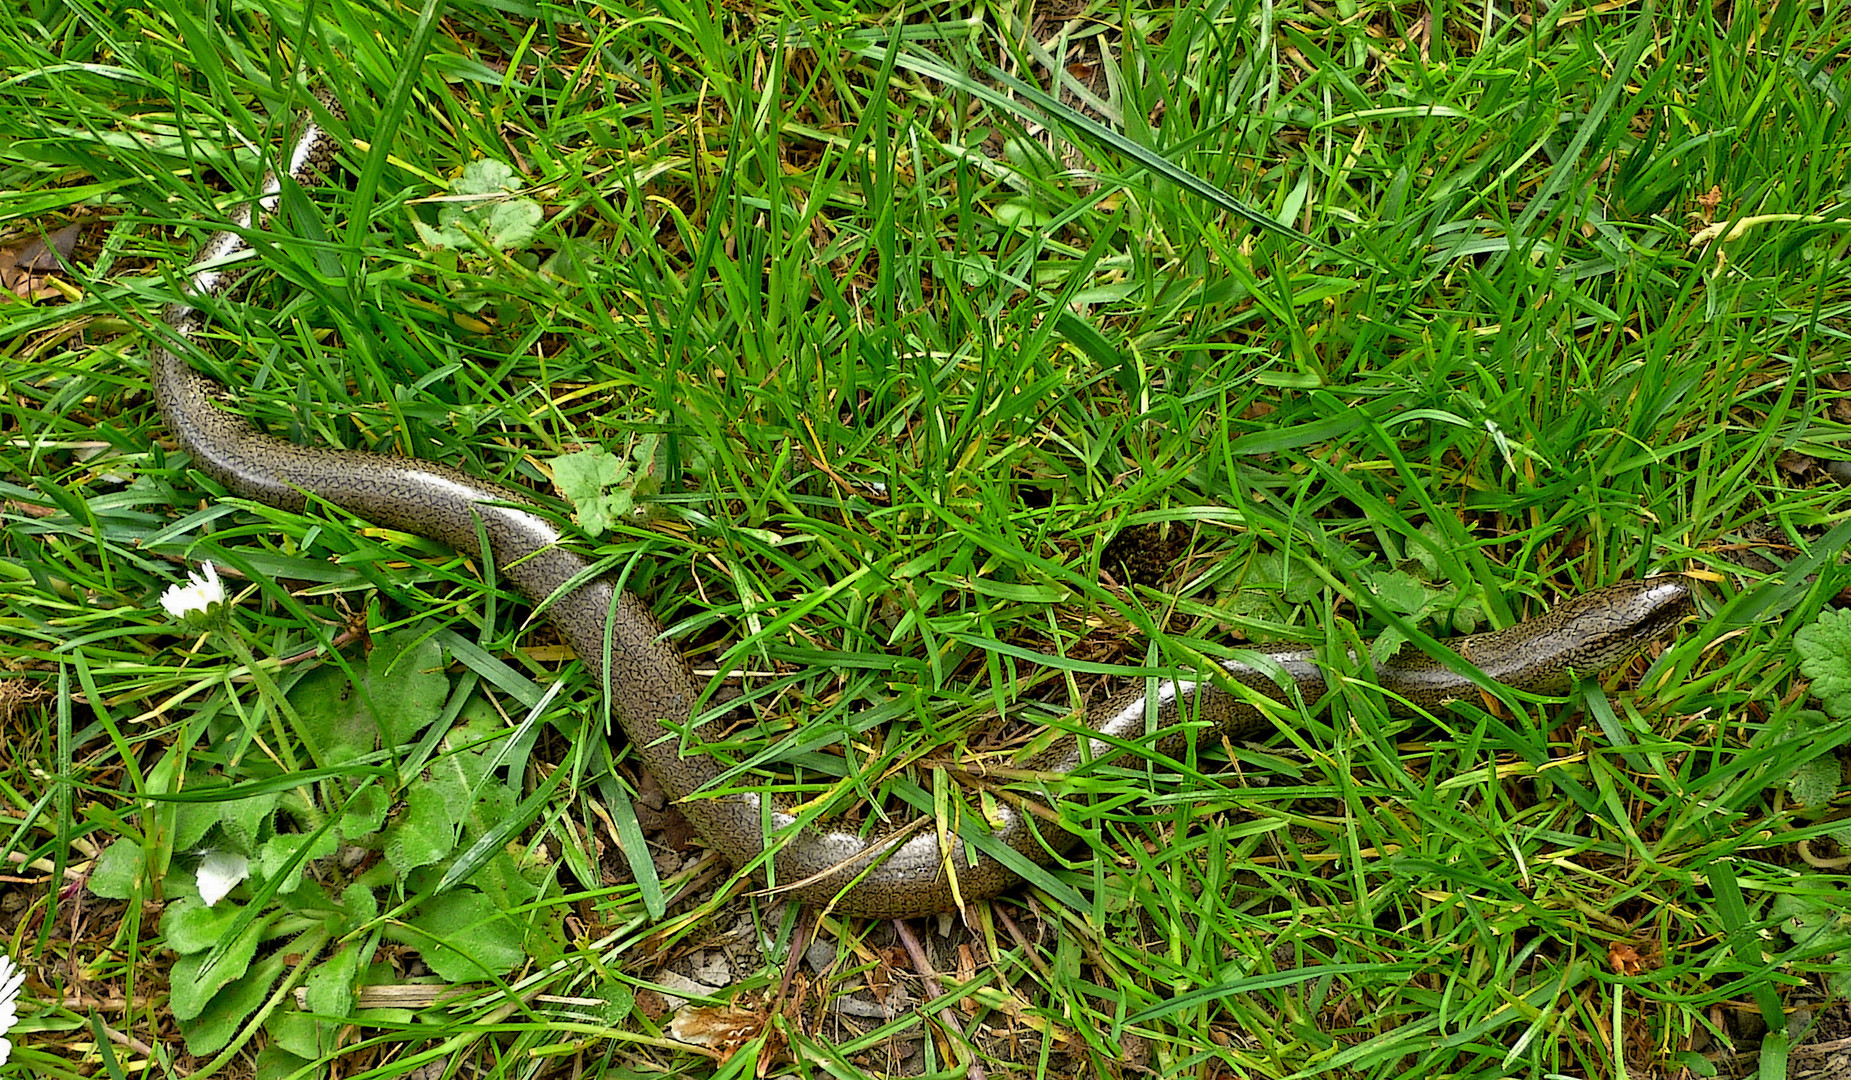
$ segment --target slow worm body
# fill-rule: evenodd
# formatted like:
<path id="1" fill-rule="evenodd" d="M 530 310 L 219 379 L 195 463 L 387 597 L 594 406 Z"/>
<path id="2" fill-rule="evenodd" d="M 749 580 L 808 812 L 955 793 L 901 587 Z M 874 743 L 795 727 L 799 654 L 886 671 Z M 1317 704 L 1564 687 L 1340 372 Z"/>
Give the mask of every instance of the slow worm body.
<path id="1" fill-rule="evenodd" d="M 680 753 L 681 739 L 665 725 L 686 725 L 701 687 L 642 601 L 598 578 L 555 597 L 557 589 L 587 566 L 525 494 L 444 465 L 382 455 L 296 445 L 265 434 L 215 404 L 224 389 L 192 368 L 178 351 L 159 346 L 151 357 L 151 380 L 164 422 L 198 468 L 236 495 L 299 511 L 311 495 L 364 519 L 436 540 L 475 557 L 487 557 L 530 603 L 554 597 L 547 614 L 592 673 L 640 758 L 708 843 L 738 865 L 761 857 L 770 834 L 783 838 L 772 858 L 776 881 L 802 900 L 868 916 L 901 917 L 937 911 L 996 894 L 1016 882 L 1016 875 L 990 856 L 941 853 L 935 829 L 903 829 L 886 837 L 797 826 L 791 815 L 749 793 L 687 799 L 722 772 L 711 758 Z M 1661 576 L 1578 595 L 1534 620 L 1453 641 L 1452 648 L 1494 681 L 1544 695 L 1566 691 L 1573 673 L 1594 674 L 1632 658 L 1678 623 L 1691 606 L 1690 588 L 1680 579 Z M 1246 738 L 1273 730 L 1265 713 L 1212 679 L 1164 681 L 1128 690 L 1088 714 L 1087 726 L 1101 735 L 1131 740 L 1194 718 L 1193 739 Z M 1375 667 L 1375 678 L 1394 709 L 1431 711 L 1479 693 L 1473 682 L 1423 654 Z M 208 241 L 186 286 L 194 300 L 222 294 L 234 280 L 219 264 L 249 250 L 244 234 L 275 206 L 276 179 L 267 176 L 260 199 Z M 1030 814 L 1006 806 L 989 830 L 996 839 L 1041 864 L 1051 863 L 1073 838 L 1057 829 L 1036 830 Z M 1294 650 L 1266 654 L 1305 702 L 1315 702 L 1326 694 L 1325 675 L 1313 653 Z M 332 161 L 334 140 L 319 124 L 310 122 L 292 148 L 286 171 L 305 180 Z M 1024 763 L 1023 768 L 1059 775 L 1106 750 L 1105 741 L 1066 738 Z M 1259 669 L 1228 663 L 1224 678 L 1282 703 L 1292 694 Z M 204 319 L 193 306 L 175 305 L 165 322 L 188 345 Z M 479 550 L 478 522 L 490 550 Z"/>

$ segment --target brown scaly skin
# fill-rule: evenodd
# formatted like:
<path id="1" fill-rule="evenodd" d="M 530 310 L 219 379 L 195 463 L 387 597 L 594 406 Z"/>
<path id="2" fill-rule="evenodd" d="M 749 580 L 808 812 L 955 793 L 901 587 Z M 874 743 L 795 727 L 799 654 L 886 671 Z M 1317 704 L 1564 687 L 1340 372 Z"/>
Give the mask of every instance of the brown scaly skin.
<path id="1" fill-rule="evenodd" d="M 692 714 L 699 688 L 686 662 L 639 599 L 598 578 L 556 597 L 559 587 L 587 567 L 525 494 L 438 464 L 373 454 L 294 445 L 262 433 L 214 404 L 223 389 L 172 351 L 159 347 L 152 356 L 151 375 L 158 406 L 168 428 L 200 469 L 237 495 L 289 510 L 301 510 L 307 493 L 366 520 L 433 539 L 477 558 L 479 521 L 500 574 L 533 604 L 553 598 L 547 614 L 596 679 L 640 758 L 708 843 L 738 865 L 760 858 L 768 835 L 785 838 L 772 858 L 777 883 L 802 900 L 865 916 L 905 918 L 996 895 L 1019 878 L 988 855 L 969 859 L 961 842 L 949 859 L 941 856 L 935 829 L 907 829 L 876 838 L 849 831 L 797 828 L 793 816 L 749 793 L 687 799 L 719 776 L 721 770 L 708 756 L 681 754 L 681 740 L 665 724 L 684 725 Z M 1511 628 L 1457 639 L 1452 647 L 1491 679 L 1517 689 L 1551 695 L 1567 690 L 1572 672 L 1589 674 L 1616 667 L 1665 634 L 1691 609 L 1691 590 L 1678 578 L 1658 577 L 1586 593 Z M 1274 728 L 1265 714 L 1227 689 L 1204 682 L 1170 680 L 1125 691 L 1087 716 L 1089 729 L 1127 741 L 1192 718 L 1203 724 L 1190 730 L 1198 741 L 1261 736 Z M 1479 694 L 1474 684 L 1424 654 L 1375 667 L 1375 678 L 1398 711 L 1435 710 Z M 1054 829 L 1038 831 L 1027 813 L 1007 806 L 989 832 L 1036 863 L 1049 864 L 1077 838 Z M 1022 768 L 1058 775 L 1111 751 L 1108 741 L 1067 738 L 1023 764 Z M 1325 696 L 1325 676 L 1309 650 L 1266 653 L 1307 704 Z M 298 178 L 327 167 L 335 144 L 327 132 L 311 122 L 296 143 L 288 168 Z M 1294 696 L 1258 669 L 1229 662 L 1225 677 L 1276 702 Z M 209 267 L 194 272 L 188 284 L 194 297 L 216 295 L 231 287 L 232 277 Z M 206 250 L 212 260 L 239 254 L 248 247 L 237 231 L 212 236 Z M 166 320 L 180 338 L 190 340 L 202 321 L 194 309 L 176 305 Z M 260 213 L 274 208 L 275 180 L 267 177 Z M 1177 750 L 1180 736 L 1159 745 L 1166 753 Z"/>

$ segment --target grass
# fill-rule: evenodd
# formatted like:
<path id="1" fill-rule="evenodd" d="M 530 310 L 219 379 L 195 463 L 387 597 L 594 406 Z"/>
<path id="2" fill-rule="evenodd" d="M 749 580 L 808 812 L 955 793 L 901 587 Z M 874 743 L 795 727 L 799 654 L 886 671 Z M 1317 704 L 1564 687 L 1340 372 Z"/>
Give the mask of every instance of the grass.
<path id="1" fill-rule="evenodd" d="M 1846 585 L 1846 444 L 1845 13 L 1840 5 L 1530 8 L 1235 3 L 1197 11 L 1095 3 L 1055 17 L 1023 7 L 456 5 L 419 11 L 284 5 L 164 13 L 32 0 L 0 13 L 6 235 L 85 224 L 59 297 L 0 307 L 0 661 L 8 672 L 0 789 L 6 951 L 31 971 L 11 1066 L 34 1075 L 498 1076 L 991 1074 L 1225 1076 L 1785 1074 L 1845 1030 L 1847 896 L 1836 751 L 1851 733 L 1809 702 L 1796 641 Z M 301 72 L 321 72 L 348 109 L 340 182 L 292 197 L 245 294 L 214 313 L 214 370 L 269 429 L 307 444 L 389 448 L 544 490 L 556 454 L 599 446 L 638 466 L 652 515 L 585 544 L 646 598 L 705 670 L 746 671 L 753 717 L 716 748 L 839 814 L 970 799 L 948 762 L 991 762 L 1142 672 L 1186 671 L 1252 643 L 1308 640 L 1331 655 L 1397 643 L 1398 621 L 1440 637 L 1533 614 L 1560 595 L 1649 573 L 1687 571 L 1708 582 L 1702 613 L 1652 662 L 1564 703 L 1517 701 L 1409 724 L 1356 680 L 1268 744 L 1125 756 L 1062 784 L 1061 812 L 1085 837 L 1071 864 L 960 920 L 921 920 L 935 989 L 880 926 L 832 918 L 813 928 L 635 807 L 636 765 L 607 755 L 596 694 L 522 605 L 442 547 L 321 509 L 293 515 L 227 499 L 171 449 L 148 396 L 144 356 L 175 271 L 308 105 Z M 436 249 L 420 238 L 471 161 L 506 162 L 544 222 L 514 249 Z M 230 632 L 181 634 L 153 600 L 207 557 L 240 587 Z M 740 1028 L 727 1061 L 668 1039 L 660 994 L 697 974 Z M 194 850 L 215 843 L 273 859 L 234 895 L 236 923 L 191 924 Z M 1182 538 L 1174 574 L 1152 588 L 1102 581 L 1105 544 L 1135 523 Z M 335 754 L 328 733 L 378 721 L 404 730 L 388 750 Z M 353 988 L 436 983 L 457 996 L 382 1004 Z M 215 971 L 240 976 L 188 1019 L 175 1004 Z M 398 874 L 414 841 L 443 850 Z M 443 978 L 446 947 L 475 977 Z M 1692 245 L 1712 220 L 1741 233 Z"/>

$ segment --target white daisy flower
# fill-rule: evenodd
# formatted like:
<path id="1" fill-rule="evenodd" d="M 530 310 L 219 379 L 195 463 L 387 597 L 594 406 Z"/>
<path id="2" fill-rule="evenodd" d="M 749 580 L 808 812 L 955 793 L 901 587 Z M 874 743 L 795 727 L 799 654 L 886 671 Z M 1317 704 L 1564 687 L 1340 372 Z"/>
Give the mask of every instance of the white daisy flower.
<path id="1" fill-rule="evenodd" d="M 0 954 L 0 1064 L 4 1064 L 10 1056 L 12 1044 L 4 1035 L 17 1023 L 17 1001 L 25 974 L 6 954 Z"/>
<path id="2" fill-rule="evenodd" d="M 208 560 L 203 563 L 203 576 L 189 571 L 187 584 L 170 586 L 161 596 L 160 603 L 170 616 L 183 621 L 192 620 L 211 615 L 226 598 L 226 591 L 219 578 L 213 563 Z"/>
<path id="3" fill-rule="evenodd" d="M 249 876 L 249 863 L 246 857 L 230 852 L 214 850 L 206 853 L 196 872 L 196 883 L 201 898 L 207 907 L 212 907 L 235 886 Z"/>

